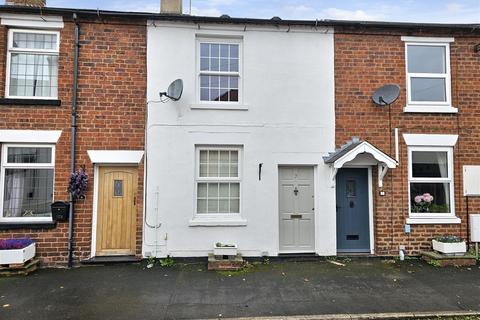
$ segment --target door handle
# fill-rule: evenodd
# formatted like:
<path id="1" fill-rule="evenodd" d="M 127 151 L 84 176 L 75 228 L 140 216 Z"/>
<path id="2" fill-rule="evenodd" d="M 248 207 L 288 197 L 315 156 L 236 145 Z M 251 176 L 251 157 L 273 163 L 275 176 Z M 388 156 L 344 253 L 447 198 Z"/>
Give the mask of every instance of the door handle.
<path id="1" fill-rule="evenodd" d="M 355 204 L 354 205 L 354 201 L 350 201 L 349 204 L 349 206 L 350 208 L 354 208 Z"/>
<path id="2" fill-rule="evenodd" d="M 296 196 L 297 196 L 299 191 L 297 187 L 295 187 L 294 191 L 293 191 L 295 195 Z"/>
<path id="3" fill-rule="evenodd" d="M 138 197 L 134 196 L 133 200 L 133 204 L 136 205 L 136 198 Z"/>

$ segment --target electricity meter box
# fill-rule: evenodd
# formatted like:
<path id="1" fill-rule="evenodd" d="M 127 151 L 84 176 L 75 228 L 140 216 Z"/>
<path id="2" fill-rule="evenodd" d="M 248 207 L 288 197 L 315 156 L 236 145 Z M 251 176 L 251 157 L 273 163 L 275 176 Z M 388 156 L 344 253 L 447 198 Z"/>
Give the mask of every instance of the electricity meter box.
<path id="1" fill-rule="evenodd" d="M 480 214 L 470 214 L 470 241 L 473 242 L 480 242 Z"/>

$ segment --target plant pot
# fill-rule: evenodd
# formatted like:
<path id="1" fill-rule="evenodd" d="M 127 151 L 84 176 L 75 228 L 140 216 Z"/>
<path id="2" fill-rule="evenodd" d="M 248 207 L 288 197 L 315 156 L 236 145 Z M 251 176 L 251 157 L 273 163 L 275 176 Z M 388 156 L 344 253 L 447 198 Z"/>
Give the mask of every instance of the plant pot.
<path id="1" fill-rule="evenodd" d="M 214 245 L 214 256 L 236 256 L 238 251 L 238 249 L 236 245 L 234 245 L 227 247 L 218 247 L 216 243 Z"/>
<path id="2" fill-rule="evenodd" d="M 35 243 L 31 243 L 31 244 L 24 248 L 20 249 L 0 250 L 0 264 L 22 264 L 31 259 L 35 256 Z"/>
<path id="3" fill-rule="evenodd" d="M 434 250 L 447 255 L 464 255 L 466 252 L 466 244 L 463 240 L 463 242 L 450 243 L 440 242 L 436 240 L 432 240 L 433 251 Z"/>

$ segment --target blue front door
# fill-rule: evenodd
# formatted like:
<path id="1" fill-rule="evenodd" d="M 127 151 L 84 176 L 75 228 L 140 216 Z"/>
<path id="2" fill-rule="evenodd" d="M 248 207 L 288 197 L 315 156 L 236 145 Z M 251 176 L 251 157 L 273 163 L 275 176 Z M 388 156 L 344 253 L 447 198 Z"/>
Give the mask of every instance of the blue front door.
<path id="1" fill-rule="evenodd" d="M 370 252 L 369 200 L 368 179 L 368 169 L 360 168 L 350 169 L 340 169 L 336 176 L 336 196 L 337 218 L 337 252 Z"/>

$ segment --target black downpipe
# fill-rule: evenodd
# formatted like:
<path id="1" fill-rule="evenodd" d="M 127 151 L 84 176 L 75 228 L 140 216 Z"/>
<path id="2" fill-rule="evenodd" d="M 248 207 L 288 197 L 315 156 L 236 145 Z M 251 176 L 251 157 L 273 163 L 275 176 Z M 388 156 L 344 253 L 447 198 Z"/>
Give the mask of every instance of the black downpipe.
<path id="1" fill-rule="evenodd" d="M 73 20 L 75 24 L 74 39 L 75 43 L 74 47 L 73 82 L 71 116 L 71 135 L 70 158 L 70 171 L 72 174 L 75 170 L 75 152 L 76 142 L 77 120 L 77 105 L 78 83 L 78 62 L 80 43 L 79 39 L 80 33 L 80 27 L 77 20 L 77 14 L 73 12 Z M 68 226 L 68 266 L 70 269 L 73 265 L 73 236 L 74 214 L 74 199 L 70 193 L 69 225 Z"/>

